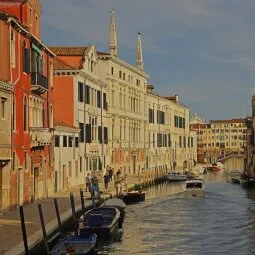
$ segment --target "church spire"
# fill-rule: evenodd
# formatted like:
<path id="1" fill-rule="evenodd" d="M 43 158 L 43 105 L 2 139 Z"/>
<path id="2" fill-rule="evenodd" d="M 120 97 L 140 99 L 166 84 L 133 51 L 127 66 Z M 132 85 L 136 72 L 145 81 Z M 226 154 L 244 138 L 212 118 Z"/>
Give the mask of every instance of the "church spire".
<path id="1" fill-rule="evenodd" d="M 117 44 L 116 28 L 115 23 L 115 15 L 114 10 L 113 8 L 111 12 L 110 27 L 110 47 L 109 45 L 110 51 L 110 55 L 116 56 L 118 55 Z"/>
<path id="2" fill-rule="evenodd" d="M 142 47 L 141 36 L 140 32 L 138 32 L 137 45 L 137 57 L 136 61 L 137 65 L 137 68 L 143 71 L 143 60 Z"/>

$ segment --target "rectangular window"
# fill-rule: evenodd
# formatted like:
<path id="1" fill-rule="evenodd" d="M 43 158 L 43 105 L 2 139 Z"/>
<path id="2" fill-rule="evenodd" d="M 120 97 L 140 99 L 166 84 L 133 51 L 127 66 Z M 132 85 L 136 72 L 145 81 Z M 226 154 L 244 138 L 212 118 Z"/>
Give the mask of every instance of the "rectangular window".
<path id="1" fill-rule="evenodd" d="M 26 74 L 30 73 L 31 68 L 30 53 L 30 49 L 28 48 L 24 48 L 23 51 L 23 72 L 28 73 Z"/>
<path id="2" fill-rule="evenodd" d="M 107 104 L 106 97 L 106 93 L 103 93 L 103 109 L 106 110 L 107 110 Z"/>
<path id="3" fill-rule="evenodd" d="M 90 104 L 90 86 L 86 85 L 85 86 L 85 102 L 86 104 Z"/>
<path id="4" fill-rule="evenodd" d="M 184 135 L 183 139 L 183 143 L 185 149 L 186 147 L 186 137 Z"/>
<path id="5" fill-rule="evenodd" d="M 101 92 L 99 91 L 97 91 L 97 108 L 101 108 Z"/>
<path id="6" fill-rule="evenodd" d="M 99 143 L 102 143 L 102 127 L 100 126 L 98 126 L 98 139 Z"/>
<path id="7" fill-rule="evenodd" d="M 27 153 L 25 150 L 24 155 L 24 167 L 26 171 L 27 169 Z"/>
<path id="8" fill-rule="evenodd" d="M 1 110 L 0 108 L 1 112 L 1 118 L 5 119 L 6 117 L 6 104 L 7 98 L 1 97 Z"/>
<path id="9" fill-rule="evenodd" d="M 79 138 L 77 137 L 75 137 L 75 146 L 77 149 L 79 142 Z"/>
<path id="10" fill-rule="evenodd" d="M 87 143 L 91 143 L 92 141 L 92 128 L 91 124 L 86 124 L 86 141 Z"/>
<path id="11" fill-rule="evenodd" d="M 55 135 L 55 147 L 60 147 L 60 136 L 59 135 Z"/>
<path id="12" fill-rule="evenodd" d="M 69 136 L 68 139 L 68 147 L 73 147 L 72 143 L 73 139 L 73 137 Z"/>
<path id="13" fill-rule="evenodd" d="M 114 67 L 111 67 L 111 74 L 114 75 Z"/>
<path id="14" fill-rule="evenodd" d="M 80 131 L 79 137 L 80 143 L 83 143 L 84 141 L 84 123 L 79 123 L 79 127 Z"/>
<path id="15" fill-rule="evenodd" d="M 122 78 L 122 71 L 119 71 L 119 78 Z"/>
<path id="16" fill-rule="evenodd" d="M 193 148 L 193 137 L 191 137 L 191 148 Z M 214 144 L 213 143 L 213 145 L 214 145 Z"/>
<path id="17" fill-rule="evenodd" d="M 83 166 L 82 161 L 82 157 L 80 157 L 80 172 L 82 172 L 82 164 Z"/>
<path id="18" fill-rule="evenodd" d="M 103 131 L 104 139 L 104 144 L 108 144 L 108 127 L 104 127 L 104 133 Z"/>
<path id="19" fill-rule="evenodd" d="M 179 136 L 179 147 L 182 148 L 182 136 Z"/>
<path id="20" fill-rule="evenodd" d="M 69 162 L 69 177 L 72 177 L 72 162 Z"/>
<path id="21" fill-rule="evenodd" d="M 63 136 L 63 147 L 67 147 L 67 136 Z"/>
<path id="22" fill-rule="evenodd" d="M 82 82 L 78 82 L 78 100 L 79 102 L 83 102 L 84 90 L 83 91 L 84 87 L 84 84 Z"/>

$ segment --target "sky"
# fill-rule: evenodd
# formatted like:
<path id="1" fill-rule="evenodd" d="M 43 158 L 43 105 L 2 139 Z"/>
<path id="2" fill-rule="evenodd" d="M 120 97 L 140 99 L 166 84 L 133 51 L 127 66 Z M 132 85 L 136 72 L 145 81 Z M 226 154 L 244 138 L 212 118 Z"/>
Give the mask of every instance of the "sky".
<path id="1" fill-rule="evenodd" d="M 119 57 L 129 63 L 135 65 L 136 61 L 136 51 L 137 33 L 141 31 L 143 49 L 144 69 L 151 76 L 147 84 L 154 84 L 156 93 L 160 95 L 179 95 L 181 103 L 190 107 L 192 113 L 197 113 L 206 120 L 219 119 L 226 119 L 244 117 L 251 114 L 251 98 L 255 84 L 253 73 L 255 69 L 255 1 L 251 0 L 127 0 L 40 0 L 43 12 L 41 23 L 42 27 L 42 40 L 49 46 L 78 46 L 90 44 L 95 45 L 98 51 L 108 51 L 110 14 L 112 7 L 115 11 L 115 16 Z"/>

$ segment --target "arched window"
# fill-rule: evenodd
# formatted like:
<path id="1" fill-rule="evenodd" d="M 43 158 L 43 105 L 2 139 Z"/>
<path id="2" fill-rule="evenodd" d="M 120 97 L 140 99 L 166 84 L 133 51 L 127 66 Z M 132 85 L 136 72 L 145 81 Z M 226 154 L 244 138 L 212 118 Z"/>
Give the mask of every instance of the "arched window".
<path id="1" fill-rule="evenodd" d="M 27 122 L 28 118 L 27 109 L 28 109 L 27 102 L 27 98 L 28 97 L 24 96 L 24 103 L 23 107 L 24 105 L 23 110 L 23 119 L 24 131 L 27 131 L 27 126 L 28 120 Z"/>

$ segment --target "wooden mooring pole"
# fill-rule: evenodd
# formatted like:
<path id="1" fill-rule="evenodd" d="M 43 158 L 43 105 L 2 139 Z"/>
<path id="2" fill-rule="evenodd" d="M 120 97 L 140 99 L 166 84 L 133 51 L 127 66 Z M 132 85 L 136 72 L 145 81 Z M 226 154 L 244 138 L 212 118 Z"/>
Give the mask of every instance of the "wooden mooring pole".
<path id="1" fill-rule="evenodd" d="M 54 201 L 56 213 L 59 229 L 59 231 L 62 238 L 63 236 L 63 229 L 61 221 L 60 216 L 58 205 L 57 200 L 58 199 L 54 198 Z"/>
<path id="2" fill-rule="evenodd" d="M 77 236 L 78 232 L 78 223 L 76 218 L 75 205 L 73 193 L 71 191 L 70 195 L 70 199 L 72 212 L 73 221 L 74 223 L 75 233 Z"/>
<path id="3" fill-rule="evenodd" d="M 49 249 L 47 236 L 46 231 L 44 220 L 42 209 L 41 204 L 38 204 L 38 208 L 40 217 L 41 226 L 43 234 L 44 241 L 46 250 L 46 254 L 49 255 L 50 253 Z"/>
<path id="4" fill-rule="evenodd" d="M 22 232 L 23 238 L 24 247 L 25 255 L 29 255 L 29 252 L 27 238 L 26 229 L 24 215 L 23 206 L 19 206 L 20 217 L 21 223 Z"/>
<path id="5" fill-rule="evenodd" d="M 82 213 L 86 212 L 85 211 L 85 207 L 84 196 L 83 191 L 84 190 L 80 189 L 80 195 L 81 201 Z"/>

